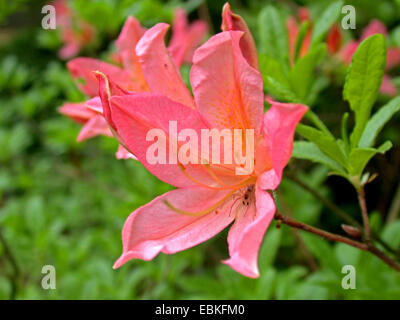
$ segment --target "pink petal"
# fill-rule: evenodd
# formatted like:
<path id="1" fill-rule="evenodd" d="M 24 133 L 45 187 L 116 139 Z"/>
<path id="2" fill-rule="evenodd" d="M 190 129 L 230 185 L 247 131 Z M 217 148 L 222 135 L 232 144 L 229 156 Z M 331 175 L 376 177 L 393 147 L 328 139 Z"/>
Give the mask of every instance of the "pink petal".
<path id="1" fill-rule="evenodd" d="M 225 3 L 222 14 L 222 22 L 221 29 L 224 31 L 240 31 L 244 32 L 244 34 L 240 41 L 240 46 L 243 55 L 247 61 L 249 65 L 258 70 L 258 58 L 256 45 L 251 33 L 246 23 L 243 18 L 239 15 L 234 13 L 229 4 L 230 3 Z"/>
<path id="2" fill-rule="evenodd" d="M 399 65 L 400 63 L 400 49 L 398 48 L 388 48 L 387 55 L 387 60 L 386 69 L 389 70 Z"/>
<path id="3" fill-rule="evenodd" d="M 331 28 L 327 36 L 326 43 L 327 41 L 327 46 L 330 53 L 333 54 L 339 51 L 341 45 L 342 39 L 342 35 L 339 27 L 337 23 L 335 23 Z"/>
<path id="4" fill-rule="evenodd" d="M 58 55 L 60 59 L 65 60 L 69 59 L 76 56 L 79 52 L 81 49 L 81 45 L 79 44 L 74 41 L 72 42 L 68 42 L 58 51 Z"/>
<path id="5" fill-rule="evenodd" d="M 110 130 L 106 121 L 102 115 L 97 115 L 93 117 L 82 127 L 82 128 L 78 136 L 77 141 L 80 142 L 98 135 L 103 135 L 111 137 L 113 136 Z"/>
<path id="6" fill-rule="evenodd" d="M 116 158 L 119 159 L 132 159 L 137 160 L 137 158 L 123 147 L 122 145 L 119 145 L 118 149 L 116 153 Z"/>
<path id="7" fill-rule="evenodd" d="M 78 103 L 68 103 L 70 102 L 63 104 L 58 110 L 60 113 L 65 115 L 70 118 L 79 123 L 85 123 L 91 118 L 96 115 L 96 113 L 88 108 L 86 104 L 86 102 Z"/>
<path id="8" fill-rule="evenodd" d="M 134 52 L 137 43 L 143 34 L 144 34 L 145 30 L 140 24 L 138 20 L 131 16 L 129 16 L 123 27 L 121 32 L 116 42 L 116 45 L 119 51 L 131 50 Z"/>
<path id="9" fill-rule="evenodd" d="M 168 208 L 164 201 L 167 200 L 175 207 L 181 210 L 193 212 L 198 212 L 207 209 L 226 197 L 229 191 L 214 191 L 199 187 L 193 188 L 177 189 L 166 193 L 156 198 L 146 205 L 138 209 L 131 214 L 126 221 L 122 231 L 123 247 L 123 253 L 119 259 L 115 263 L 114 268 L 118 268 L 128 261 L 135 258 L 146 260 L 151 260 L 160 252 L 171 254 L 187 249 L 207 240 L 221 231 L 233 221 L 234 215 L 230 215 L 230 206 L 227 204 L 220 208 L 218 213 L 213 212 L 200 216 L 190 216 L 177 213 Z"/>
<path id="10" fill-rule="evenodd" d="M 169 26 L 163 23 L 159 23 L 145 32 L 145 33 L 136 46 L 136 53 L 139 58 L 142 67 L 143 73 L 150 91 L 163 94 L 172 100 L 194 109 L 194 101 L 189 91 L 186 87 L 182 79 L 179 71 L 176 67 L 168 53 L 166 46 L 165 48 L 164 38 Z"/>
<path id="11" fill-rule="evenodd" d="M 195 98 L 197 108 L 202 115 L 209 123 L 211 127 L 219 129 L 231 128 L 244 129 L 254 129 L 257 134 L 261 127 L 264 104 L 263 84 L 260 73 L 249 65 L 243 55 L 239 45 L 243 32 L 237 31 L 221 32 L 211 38 L 195 52 L 190 78 Z"/>
<path id="12" fill-rule="evenodd" d="M 144 77 L 138 56 L 136 54 L 135 49 L 138 42 L 142 36 L 144 34 L 145 30 L 135 18 L 129 17 L 124 25 L 122 30 L 116 43 L 119 52 L 119 56 L 121 60 L 124 70 L 129 71 L 131 78 L 131 85 L 129 89 L 133 91 L 148 91 L 147 84 Z"/>
<path id="13" fill-rule="evenodd" d="M 188 30 L 188 24 L 186 11 L 180 8 L 177 8 L 174 13 L 174 17 L 172 29 L 172 34 L 168 48 L 168 50 L 176 65 L 179 67 L 183 61 L 186 49 L 186 41 Z"/>
<path id="14" fill-rule="evenodd" d="M 206 22 L 198 20 L 193 22 L 190 26 L 188 24 L 186 11 L 178 8 L 175 12 L 174 17 L 172 34 L 168 50 L 178 68 L 184 62 L 191 64 L 193 55 L 195 50 L 202 42 L 205 37 L 208 28 Z"/>
<path id="15" fill-rule="evenodd" d="M 118 67 L 109 64 L 102 61 L 90 58 L 77 58 L 68 62 L 67 66 L 70 72 L 74 79 L 81 79 L 85 82 L 82 84 L 78 84 L 81 90 L 85 93 L 91 97 L 98 96 L 98 84 L 94 72 L 99 71 L 105 74 L 110 77 L 119 85 L 129 90 L 131 86 L 130 87 L 131 80 L 128 72 L 123 70 Z"/>
<path id="16" fill-rule="evenodd" d="M 269 152 L 271 159 L 273 169 L 262 174 L 259 178 L 260 189 L 275 189 L 280 182 L 283 170 L 290 158 L 292 151 L 294 134 L 297 124 L 308 109 L 306 106 L 299 104 L 281 103 L 271 100 L 267 101 L 273 106 L 265 113 L 263 127 L 264 136 L 269 145 Z"/>
<path id="17" fill-rule="evenodd" d="M 201 137 L 201 129 L 207 128 L 197 112 L 185 106 L 173 101 L 162 95 L 150 93 L 131 93 L 133 94 L 122 96 L 114 96 L 110 98 L 111 106 L 111 118 L 117 132 L 120 137 L 123 144 L 149 171 L 161 180 L 177 187 L 184 187 L 197 185 L 184 175 L 177 159 L 176 152 L 171 152 L 169 145 L 171 143 L 178 151 L 177 135 L 181 130 L 189 128 L 195 131 L 198 137 Z M 165 144 L 165 152 L 164 163 L 153 163 L 147 154 L 150 146 L 154 144 L 153 140 L 148 141 L 146 137 L 150 129 L 157 129 L 164 134 Z M 201 164 L 186 164 L 187 173 L 191 176 L 205 184 L 209 185 L 215 183 Z M 176 121 L 176 133 L 169 130 L 170 121 Z M 200 141 L 193 145 L 194 150 L 200 153 Z M 173 155 L 172 160 L 169 157 Z"/>
<path id="18" fill-rule="evenodd" d="M 269 193 L 260 189 L 256 185 L 255 203 L 246 210 L 242 210 L 242 213 L 236 218 L 235 222 L 229 231 L 228 237 L 229 251 L 230 258 L 222 262 L 232 267 L 236 271 L 248 277 L 255 278 L 259 277 L 258 262 L 258 254 L 264 235 L 274 216 L 275 212 L 275 204 Z"/>
<path id="19" fill-rule="evenodd" d="M 387 29 L 385 25 L 380 21 L 376 19 L 375 19 L 371 21 L 368 26 L 364 28 L 361 38 L 361 41 L 372 35 L 379 33 L 385 35 L 387 35 Z"/>
<path id="20" fill-rule="evenodd" d="M 98 83 L 98 93 L 101 100 L 103 113 L 106 120 L 113 130 L 116 130 L 115 124 L 113 122 L 111 116 L 111 109 L 110 100 L 113 95 L 125 95 L 129 93 L 129 92 L 122 89 L 116 84 L 112 80 L 108 79 L 106 75 L 98 71 L 95 75 L 97 79 Z"/>
<path id="21" fill-rule="evenodd" d="M 103 111 L 102 104 L 101 100 L 99 96 L 96 96 L 96 97 L 89 99 L 86 103 L 87 108 L 99 114 L 103 114 Z"/>
<path id="22" fill-rule="evenodd" d="M 359 45 L 359 42 L 355 41 L 352 41 L 348 43 L 339 51 L 338 56 L 344 63 L 349 64 L 351 63 L 352 59 L 353 56 Z"/>
<path id="23" fill-rule="evenodd" d="M 380 89 L 380 92 L 385 94 L 389 96 L 396 96 L 398 92 L 396 85 L 390 77 L 386 75 L 384 75 Z"/>
<path id="24" fill-rule="evenodd" d="M 207 34 L 208 30 L 208 26 L 206 22 L 200 20 L 196 20 L 198 21 L 195 21 L 190 25 L 187 38 L 187 42 L 186 49 L 184 54 L 183 61 L 184 62 L 188 64 L 192 64 L 192 61 L 195 50 L 202 44 Z"/>

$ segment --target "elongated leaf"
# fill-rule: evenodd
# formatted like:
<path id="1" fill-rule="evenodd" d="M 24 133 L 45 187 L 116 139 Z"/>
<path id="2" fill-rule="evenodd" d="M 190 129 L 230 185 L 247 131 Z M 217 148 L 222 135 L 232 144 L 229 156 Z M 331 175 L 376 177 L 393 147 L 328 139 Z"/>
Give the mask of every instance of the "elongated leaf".
<path id="1" fill-rule="evenodd" d="M 313 81 L 314 77 L 314 71 L 315 67 L 319 64 L 325 55 L 326 51 L 326 45 L 321 44 L 311 51 L 306 55 L 297 61 L 293 68 L 291 70 L 289 76 L 291 84 L 292 89 L 301 100 L 305 101 L 310 91 L 311 85 Z"/>
<path id="2" fill-rule="evenodd" d="M 324 154 L 314 143 L 305 141 L 294 141 L 293 148 L 292 157 L 300 159 L 305 159 L 314 162 L 322 164 L 331 169 L 335 171 L 342 172 L 343 170 L 342 166 Z"/>
<path id="3" fill-rule="evenodd" d="M 350 153 L 349 160 L 349 165 L 348 170 L 351 175 L 356 175 L 360 176 L 368 163 L 372 157 L 379 153 L 384 153 L 392 147 L 391 142 L 387 141 L 381 146 L 377 149 L 373 148 L 357 148 L 353 149 Z"/>
<path id="4" fill-rule="evenodd" d="M 371 36 L 362 42 L 353 56 L 352 63 L 347 74 L 343 94 L 344 99 L 348 101 L 351 109 L 355 112 L 356 123 L 350 139 L 352 146 L 357 145 L 370 115 L 372 107 L 377 97 L 384 73 L 386 58 L 386 40 L 382 34 L 376 34 Z"/>
<path id="5" fill-rule="evenodd" d="M 311 127 L 305 125 L 299 124 L 296 131 L 301 135 L 308 140 L 312 142 L 326 155 L 340 164 L 344 167 L 347 167 L 347 160 L 346 156 L 333 137 L 323 132 Z"/>
<path id="6" fill-rule="evenodd" d="M 259 54 L 259 66 L 264 82 L 266 82 L 266 80 L 267 76 L 271 77 L 285 86 L 289 88 L 290 84 L 286 74 L 286 72 L 282 64 L 277 60 L 265 54 Z"/>
<path id="7" fill-rule="evenodd" d="M 300 99 L 296 96 L 294 92 L 292 92 L 290 88 L 271 77 L 267 76 L 265 79 L 264 84 L 267 89 L 270 93 L 276 97 L 288 102 L 298 103 L 302 103 L 301 99 Z"/>
<path id="8" fill-rule="evenodd" d="M 358 145 L 359 147 L 364 148 L 372 147 L 374 143 L 377 136 L 387 122 L 392 118 L 394 114 L 400 111 L 400 96 L 393 99 L 388 103 L 384 106 L 379 109 L 371 118 L 368 122 L 364 130 Z"/>
<path id="9" fill-rule="evenodd" d="M 273 58 L 286 64 L 288 64 L 289 49 L 288 48 L 288 38 L 286 25 L 284 20 L 279 11 L 274 6 L 268 5 L 261 12 L 258 19 L 260 39 L 261 48 L 261 52 L 265 53 Z"/>
<path id="10" fill-rule="evenodd" d="M 313 29 L 314 31 L 312 36 L 312 40 L 311 44 L 313 45 L 317 43 L 322 40 L 335 21 L 337 20 L 340 14 L 343 5 L 343 1 L 336 1 L 329 5 L 322 13 L 316 21 Z"/>

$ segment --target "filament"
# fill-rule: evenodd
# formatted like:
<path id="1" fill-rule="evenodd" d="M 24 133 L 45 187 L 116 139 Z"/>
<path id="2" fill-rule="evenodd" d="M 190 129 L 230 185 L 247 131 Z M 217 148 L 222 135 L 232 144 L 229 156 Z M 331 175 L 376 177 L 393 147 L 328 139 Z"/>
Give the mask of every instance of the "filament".
<path id="1" fill-rule="evenodd" d="M 218 208 L 230 197 L 236 192 L 232 191 L 222 199 L 210 207 L 204 210 L 197 212 L 192 212 L 184 210 L 179 209 L 174 206 L 167 200 L 163 200 L 164 203 L 168 208 L 177 213 L 190 216 L 202 216 L 207 214 Z"/>

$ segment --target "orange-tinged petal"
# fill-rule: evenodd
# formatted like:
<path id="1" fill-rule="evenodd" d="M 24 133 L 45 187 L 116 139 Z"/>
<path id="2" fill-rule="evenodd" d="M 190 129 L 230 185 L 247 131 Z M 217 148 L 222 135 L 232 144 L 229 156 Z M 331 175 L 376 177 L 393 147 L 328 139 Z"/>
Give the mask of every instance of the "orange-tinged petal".
<path id="1" fill-rule="evenodd" d="M 216 203 L 228 195 L 228 191 L 213 191 L 197 187 L 191 188 L 178 189 L 168 192 L 133 212 L 126 221 L 122 233 L 123 249 L 123 253 L 119 259 L 115 263 L 114 268 L 118 268 L 128 261 L 135 258 L 146 260 L 151 260 L 160 252 L 171 254 L 187 249 L 207 240 L 221 231 L 233 221 L 235 215 L 230 215 L 230 207 L 228 202 L 217 211 L 201 216 L 189 216 L 178 213 L 170 209 L 165 203 L 166 200 L 178 208 L 186 211 L 195 212 L 204 210 Z"/>
<path id="2" fill-rule="evenodd" d="M 244 34 L 240 41 L 240 47 L 242 51 L 243 55 L 249 64 L 254 68 L 258 70 L 259 67 L 258 62 L 258 58 L 256 46 L 255 42 L 251 33 L 246 23 L 243 18 L 239 15 L 234 13 L 228 2 L 224 4 L 222 15 L 222 22 L 221 29 L 224 31 L 240 31 L 244 32 Z"/>
<path id="3" fill-rule="evenodd" d="M 268 100 L 272 106 L 265 114 L 264 118 L 263 129 L 264 136 L 269 145 L 269 153 L 273 168 L 270 170 L 262 174 L 258 179 L 258 183 L 263 190 L 276 188 L 280 182 L 283 170 L 290 158 L 293 147 L 293 140 L 296 127 L 302 117 L 308 109 L 306 106 L 300 104 L 284 103 L 280 103 L 272 100 Z"/>
<path id="4" fill-rule="evenodd" d="M 180 72 L 172 60 L 164 43 L 164 38 L 169 26 L 164 23 L 160 23 L 146 31 L 136 46 L 136 53 L 139 58 L 145 79 L 151 92 L 163 94 L 172 100 L 180 103 L 191 108 L 194 108 L 194 102 L 192 97 L 181 77 Z"/>
<path id="5" fill-rule="evenodd" d="M 125 71 L 120 68 L 99 60 L 90 58 L 85 58 L 77 58 L 72 60 L 67 63 L 67 66 L 73 78 L 78 80 L 82 79 L 84 83 L 78 83 L 78 85 L 82 91 L 91 97 L 94 97 L 98 95 L 98 84 L 94 72 L 99 71 L 110 77 L 110 78 L 120 86 L 125 88 L 125 89 L 129 90 L 131 86 L 130 76 L 129 72 Z"/>
<path id="6" fill-rule="evenodd" d="M 264 235 L 274 216 L 276 208 L 273 200 L 269 193 L 256 186 L 255 197 L 255 201 L 249 205 L 242 208 L 232 227 L 230 228 L 228 236 L 229 252 L 230 258 L 222 262 L 232 267 L 236 271 L 248 277 L 255 278 L 259 277 L 258 262 L 258 254 Z"/>
<path id="7" fill-rule="evenodd" d="M 243 32 L 237 31 L 221 32 L 211 38 L 195 52 L 190 78 L 196 102 L 196 106 L 203 117 L 207 120 L 211 127 L 219 129 L 254 129 L 256 134 L 260 132 L 264 103 L 263 85 L 261 76 L 259 72 L 248 64 L 242 53 L 239 44 Z"/>
<path id="8" fill-rule="evenodd" d="M 111 137 L 113 136 L 110 130 L 106 121 L 102 115 L 97 115 L 93 117 L 82 127 L 82 128 L 78 136 L 77 141 L 80 142 L 98 135 L 103 135 Z"/>

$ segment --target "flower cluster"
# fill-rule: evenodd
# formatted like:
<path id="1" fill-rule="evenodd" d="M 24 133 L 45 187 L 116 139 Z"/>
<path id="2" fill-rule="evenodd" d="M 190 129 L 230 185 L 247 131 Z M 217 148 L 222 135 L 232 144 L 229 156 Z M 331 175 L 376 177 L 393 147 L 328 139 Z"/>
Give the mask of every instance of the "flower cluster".
<path id="1" fill-rule="evenodd" d="M 128 218 L 122 231 L 123 253 L 114 265 L 116 269 L 131 259 L 151 260 L 160 252 L 169 254 L 190 248 L 212 237 L 231 224 L 228 236 L 229 258 L 223 262 L 247 277 L 258 277 L 257 255 L 264 235 L 275 214 L 276 207 L 270 191 L 276 189 L 281 180 L 283 170 L 290 158 L 296 125 L 307 110 L 306 106 L 299 104 L 281 103 L 268 99 L 270 107 L 264 114 L 264 97 L 262 77 L 258 68 L 257 52 L 254 40 L 244 20 L 232 11 L 229 4 L 225 4 L 222 14 L 222 32 L 215 35 L 195 50 L 206 29 L 202 23 L 197 22 L 188 26 L 185 15 L 179 10 L 169 47 L 164 44 L 169 25 L 160 23 L 145 31 L 132 16 L 128 19 L 116 43 L 119 52 L 114 58 L 121 66 L 114 65 L 88 58 L 78 58 L 68 62 L 68 67 L 74 78 L 82 78 L 86 81 L 79 87 L 92 99 L 82 104 L 66 103 L 59 111 L 84 124 L 78 139 L 82 140 L 100 134 L 116 137 L 121 146 L 119 155 L 134 157 L 159 179 L 177 188 L 160 196 L 148 204 L 135 210 Z M 236 168 L 242 164 L 188 163 L 150 163 L 145 155 L 152 142 L 147 139 L 147 133 L 154 128 L 164 131 L 167 140 L 173 140 L 184 145 L 168 128 L 172 120 L 179 130 L 189 129 L 199 132 L 204 129 L 254 130 L 254 170 L 238 176 Z M 192 62 L 190 73 L 190 82 L 193 95 L 182 80 L 179 69 L 180 63 Z"/>

